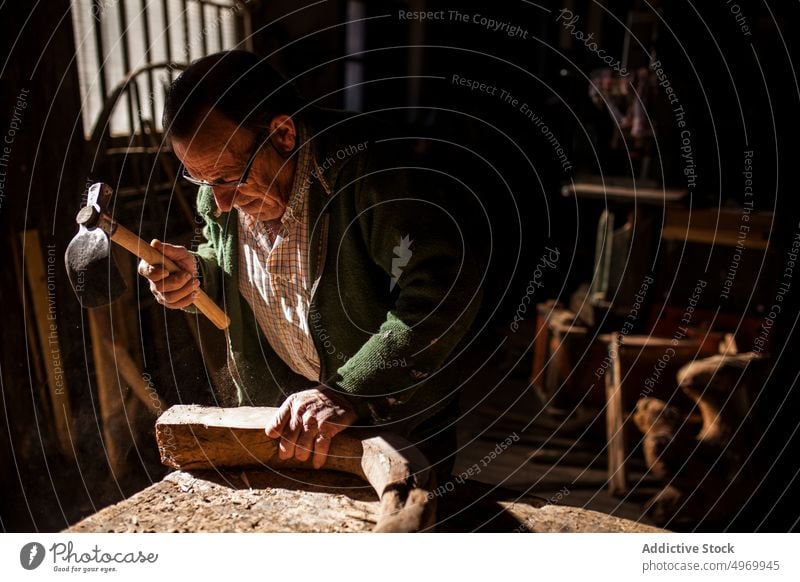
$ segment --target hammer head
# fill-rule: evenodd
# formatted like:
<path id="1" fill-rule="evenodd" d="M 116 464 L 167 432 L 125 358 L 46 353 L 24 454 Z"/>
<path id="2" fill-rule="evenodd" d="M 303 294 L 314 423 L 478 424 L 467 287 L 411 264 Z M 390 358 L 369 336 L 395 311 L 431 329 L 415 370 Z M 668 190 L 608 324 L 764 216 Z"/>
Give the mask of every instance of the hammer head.
<path id="1" fill-rule="evenodd" d="M 90 188 L 87 206 L 81 209 L 78 215 L 79 231 L 68 245 L 65 255 L 66 268 L 71 285 L 83 307 L 97 307 L 105 305 L 120 297 L 128 289 L 111 254 L 111 244 L 108 234 L 99 226 L 94 218 L 107 209 L 113 192 L 107 184 L 97 183 Z"/>

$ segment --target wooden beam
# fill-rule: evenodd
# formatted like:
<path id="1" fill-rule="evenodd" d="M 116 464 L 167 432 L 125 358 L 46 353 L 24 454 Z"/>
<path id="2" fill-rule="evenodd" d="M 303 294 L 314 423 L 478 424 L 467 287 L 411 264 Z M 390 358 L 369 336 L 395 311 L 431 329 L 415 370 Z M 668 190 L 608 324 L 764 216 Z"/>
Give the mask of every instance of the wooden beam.
<path id="1" fill-rule="evenodd" d="M 140 346 L 139 329 L 134 316 L 137 312 L 132 290 L 134 285 L 132 268 L 128 268 L 131 258 L 127 252 L 117 246 L 111 245 L 116 264 L 124 267 L 120 271 L 128 290 L 110 305 L 87 310 L 95 373 L 96 389 L 101 420 L 103 440 L 110 470 L 115 479 L 123 478 L 132 468 L 128 458 L 130 450 L 138 451 L 143 439 L 137 430 L 141 414 L 146 414 L 146 422 L 150 423 L 160 410 L 151 395 L 151 391 L 143 377 L 141 363 L 131 353 L 131 346 Z M 139 406 L 140 402 L 149 408 L 150 413 L 144 413 Z"/>
<path id="2" fill-rule="evenodd" d="M 126 453 L 129 441 L 125 432 L 127 425 L 123 402 L 126 396 L 118 383 L 113 351 L 109 350 L 109 343 L 107 339 L 110 335 L 111 323 L 110 306 L 104 306 L 99 308 L 89 309 L 87 315 L 94 365 L 96 387 L 104 447 L 110 471 L 114 479 L 119 479 L 127 473 Z"/>
<path id="3" fill-rule="evenodd" d="M 295 459 L 281 460 L 278 455 L 278 441 L 268 437 L 264 429 L 268 420 L 278 409 L 265 407 L 214 408 L 192 405 L 171 406 L 156 422 L 156 435 L 163 464 L 176 469 L 187 470 L 249 467 L 298 468 L 312 469 L 311 461 L 300 462 Z M 433 474 L 424 455 L 409 442 L 393 433 L 362 429 L 347 429 L 333 439 L 325 468 L 355 475 L 369 482 L 381 499 L 381 516 L 374 531 L 399 532 L 421 531 L 435 522 L 435 499 L 430 493 L 433 488 Z"/>
<path id="4" fill-rule="evenodd" d="M 37 329 L 41 352 L 45 367 L 57 439 L 62 454 L 69 459 L 74 459 L 74 452 L 71 440 L 72 414 L 57 325 L 57 313 L 55 307 L 55 281 L 49 280 L 42 254 L 42 247 L 37 229 L 33 229 L 22 232 L 23 249 L 25 260 L 24 266 Z M 53 264 L 51 278 L 55 277 L 55 268 Z M 54 259 L 48 256 L 48 264 Z"/>
<path id="5" fill-rule="evenodd" d="M 562 186 L 561 193 L 563 197 L 583 196 L 589 198 L 595 198 L 632 202 L 636 201 L 662 204 L 680 201 L 688 192 L 684 189 L 655 188 L 643 187 L 636 188 L 609 184 L 579 182 Z"/>
<path id="6" fill-rule="evenodd" d="M 43 405 L 41 410 L 49 422 L 53 423 L 52 416 L 53 412 L 49 396 L 46 376 L 42 367 L 43 362 L 37 341 L 37 335 L 34 317 L 24 317 L 24 323 L 29 353 L 29 364 L 32 370 L 37 389 L 37 393 Z M 25 292 L 25 276 L 22 265 L 22 256 L 17 237 L 20 233 L 14 232 L 8 236 L 16 282 L 18 286 L 20 301 L 24 314 L 33 311 L 30 302 Z"/>
<path id="7" fill-rule="evenodd" d="M 661 237 L 668 240 L 735 247 L 739 245 L 747 249 L 766 249 L 774 229 L 774 214 L 766 212 L 735 211 L 729 210 L 671 208 L 667 211 Z"/>
<path id="8" fill-rule="evenodd" d="M 608 447 L 608 474 L 609 492 L 616 496 L 622 496 L 628 494 L 628 483 L 626 463 L 626 453 L 627 447 L 624 421 L 625 417 L 623 402 L 623 388 L 620 355 L 619 334 L 615 332 L 611 334 L 608 346 L 608 354 L 611 360 L 611 365 L 605 376 L 605 383 L 607 403 L 606 416 L 606 431 Z"/>

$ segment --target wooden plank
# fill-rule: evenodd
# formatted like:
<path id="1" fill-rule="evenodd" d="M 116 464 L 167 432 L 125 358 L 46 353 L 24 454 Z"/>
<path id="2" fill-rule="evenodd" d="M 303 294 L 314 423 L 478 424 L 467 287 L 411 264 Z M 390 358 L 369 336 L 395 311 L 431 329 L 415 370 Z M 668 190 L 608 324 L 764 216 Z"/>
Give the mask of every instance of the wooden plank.
<path id="1" fill-rule="evenodd" d="M 749 212 L 745 215 L 745 210 L 736 211 L 724 210 L 706 210 L 670 208 L 665 215 L 665 222 L 662 232 L 662 239 L 736 247 L 740 245 L 745 248 L 758 249 L 766 249 L 773 229 L 774 218 L 772 213 L 764 212 Z"/>
<path id="2" fill-rule="evenodd" d="M 268 437 L 264 430 L 267 421 L 278 409 L 267 407 L 216 408 L 193 405 L 179 405 L 172 407 L 159 417 L 156 426 L 156 435 L 163 464 L 176 469 L 187 470 L 252 467 L 297 468 L 312 469 L 311 460 L 300 462 L 295 459 L 283 460 L 278 457 L 278 441 Z M 364 429 L 347 429 L 333 438 L 325 468 L 352 474 L 368 481 L 381 499 L 381 517 L 374 531 L 418 531 L 428 526 L 435 517 L 435 500 L 430 494 L 433 484 L 433 474 L 424 455 L 405 439 L 390 433 Z"/>
<path id="3" fill-rule="evenodd" d="M 766 239 L 763 234 L 756 233 L 759 237 L 739 237 L 736 231 L 718 230 L 711 228 L 699 228 L 693 227 L 689 228 L 685 225 L 665 225 L 662 231 L 662 238 L 666 240 L 676 240 L 688 243 L 698 243 L 702 244 L 735 247 L 739 244 L 746 249 L 766 249 L 768 244 Z"/>
<path id="4" fill-rule="evenodd" d="M 141 442 L 141 435 L 137 429 L 141 415 L 146 415 L 148 424 L 159 412 L 153 408 L 158 405 L 150 395 L 151 391 L 142 375 L 140 363 L 130 355 L 129 346 L 140 346 L 138 325 L 131 315 L 137 313 L 133 295 L 133 271 L 127 267 L 132 258 L 122 248 L 112 245 L 111 249 L 117 265 L 124 266 L 120 271 L 128 290 L 110 305 L 88 310 L 88 318 L 103 439 L 109 467 L 115 478 L 121 478 L 132 468 L 128 458 L 130 450 L 137 450 Z M 150 409 L 150 413 L 144 413 L 139 405 L 140 401 Z"/>
<path id="5" fill-rule="evenodd" d="M 536 332 L 534 343 L 532 368 L 530 378 L 533 386 L 541 388 L 544 384 L 544 376 L 543 378 L 548 351 L 550 330 L 547 324 L 547 314 L 538 312 L 536 322 Z"/>
<path id="6" fill-rule="evenodd" d="M 657 203 L 677 202 L 686 196 L 687 191 L 683 189 L 636 188 L 607 184 L 583 182 L 563 186 L 561 192 L 563 197 L 580 196 L 632 202 L 637 201 Z"/>
<path id="7" fill-rule="evenodd" d="M 608 348 L 608 352 L 611 359 L 611 366 L 606 375 L 605 379 L 607 399 L 606 421 L 608 449 L 608 470 L 609 490 L 612 495 L 625 495 L 628 489 L 627 471 L 625 463 L 626 453 L 622 383 L 619 342 L 617 333 L 612 333 Z"/>
<path id="8" fill-rule="evenodd" d="M 129 440 L 126 432 L 127 422 L 123 403 L 125 395 L 118 383 L 113 353 L 109 348 L 108 337 L 110 336 L 111 318 L 109 314 L 110 306 L 106 306 L 88 310 L 88 319 L 95 373 L 96 387 L 104 447 L 110 470 L 115 479 L 122 477 L 127 471 L 126 458 Z"/>
<path id="9" fill-rule="evenodd" d="M 49 280 L 42 255 L 42 248 L 38 230 L 33 229 L 22 232 L 25 262 L 24 266 L 34 313 L 41 351 L 44 361 L 56 435 L 62 455 L 70 459 L 75 459 L 71 440 L 72 414 L 68 388 L 63 366 L 56 318 L 55 297 L 55 282 Z M 53 264 L 50 277 L 54 277 L 55 265 Z"/>
<path id="10" fill-rule="evenodd" d="M 137 319 L 139 308 L 137 299 L 133 290 L 136 289 L 135 270 L 131 255 L 118 246 L 112 245 L 111 250 L 127 289 L 112 305 L 109 314 L 110 319 L 105 322 L 104 337 L 98 336 L 97 340 L 106 342 L 105 348 L 115 364 L 115 373 L 133 392 L 136 397 L 149 409 L 152 415 L 148 423 L 165 409 L 157 393 L 150 386 L 144 377 L 141 355 L 135 348 L 141 346 L 140 329 Z"/>
<path id="11" fill-rule="evenodd" d="M 107 341 L 107 351 L 115 355 L 117 370 L 122 379 L 132 390 L 136 397 L 141 401 L 154 417 L 158 415 L 163 409 L 163 404 L 158 394 L 153 390 L 145 379 L 143 372 L 130 355 L 127 349 L 119 347 L 115 348 L 109 339 Z"/>
<path id="12" fill-rule="evenodd" d="M 24 317 L 27 343 L 29 351 L 28 358 L 29 364 L 32 370 L 37 389 L 37 393 L 42 403 L 42 411 L 48 422 L 52 423 L 52 408 L 49 397 L 47 380 L 42 366 L 43 362 L 37 341 L 37 334 L 33 317 Z M 18 233 L 14 232 L 8 236 L 14 270 L 20 298 L 20 303 L 23 307 L 23 313 L 31 312 L 30 301 L 25 292 L 25 277 L 22 265 L 22 256 L 17 239 Z"/>

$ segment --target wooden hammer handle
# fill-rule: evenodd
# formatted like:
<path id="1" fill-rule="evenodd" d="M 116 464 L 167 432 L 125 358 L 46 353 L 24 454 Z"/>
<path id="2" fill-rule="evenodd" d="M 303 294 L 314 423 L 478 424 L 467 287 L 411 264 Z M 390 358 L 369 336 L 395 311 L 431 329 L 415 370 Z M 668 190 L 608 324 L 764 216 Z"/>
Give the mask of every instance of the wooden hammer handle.
<path id="1" fill-rule="evenodd" d="M 135 234 L 118 223 L 116 223 L 111 239 L 118 244 L 139 258 L 153 265 L 162 265 L 171 273 L 181 270 L 174 262 Z M 230 319 L 224 311 L 208 297 L 206 293 L 199 289 L 197 296 L 193 304 L 219 329 L 226 329 L 230 324 Z"/>

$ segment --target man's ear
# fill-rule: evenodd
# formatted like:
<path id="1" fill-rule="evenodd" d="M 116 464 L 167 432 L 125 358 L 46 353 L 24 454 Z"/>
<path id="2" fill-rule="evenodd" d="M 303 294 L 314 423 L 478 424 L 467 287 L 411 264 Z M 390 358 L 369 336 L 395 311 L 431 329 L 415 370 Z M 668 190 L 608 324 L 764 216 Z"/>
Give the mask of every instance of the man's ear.
<path id="1" fill-rule="evenodd" d="M 274 145 L 284 156 L 288 156 L 295 148 L 297 143 L 297 128 L 291 116 L 283 114 L 272 118 L 269 124 L 269 131 Z"/>

